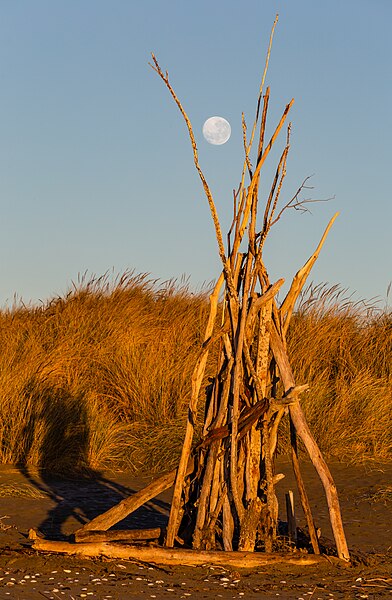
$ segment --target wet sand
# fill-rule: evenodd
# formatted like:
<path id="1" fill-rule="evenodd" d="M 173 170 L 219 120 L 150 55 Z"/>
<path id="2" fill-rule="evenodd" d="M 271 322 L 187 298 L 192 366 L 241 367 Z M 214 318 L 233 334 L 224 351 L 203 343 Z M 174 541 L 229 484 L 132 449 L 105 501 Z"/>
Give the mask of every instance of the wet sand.
<path id="1" fill-rule="evenodd" d="M 338 488 L 347 539 L 355 560 L 353 566 L 334 566 L 326 559 L 324 565 L 301 567 L 276 565 L 256 571 L 234 571 L 214 566 L 162 568 L 158 566 L 125 561 L 98 559 L 92 560 L 35 552 L 26 537 L 30 528 L 37 528 L 49 539 L 65 539 L 83 524 L 151 481 L 148 477 L 132 477 L 126 473 L 96 473 L 93 479 L 67 479 L 53 477 L 49 474 L 31 472 L 11 466 L 0 466 L 0 598 L 28 599 L 89 598 L 121 600 L 125 598 L 207 598 L 313 599 L 350 598 L 386 598 L 392 596 L 392 494 L 381 494 L 392 487 L 392 464 L 370 464 L 365 467 L 354 467 L 332 462 L 330 466 Z M 170 503 L 170 491 L 141 508 L 117 527 L 126 529 L 166 526 Z M 316 523 L 324 538 L 332 538 L 322 486 L 311 464 L 303 463 L 303 472 Z M 280 507 L 284 509 L 284 494 L 290 489 L 294 490 L 298 525 L 303 526 L 304 522 L 289 461 L 280 460 L 276 468 L 286 476 L 277 486 Z"/>

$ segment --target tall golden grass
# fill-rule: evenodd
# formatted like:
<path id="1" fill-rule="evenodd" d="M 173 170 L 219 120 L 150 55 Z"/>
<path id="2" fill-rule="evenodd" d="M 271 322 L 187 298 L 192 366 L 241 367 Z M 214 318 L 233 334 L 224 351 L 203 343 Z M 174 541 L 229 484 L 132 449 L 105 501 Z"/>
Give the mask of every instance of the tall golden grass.
<path id="1" fill-rule="evenodd" d="M 171 282 L 162 284 L 149 280 L 147 276 L 128 273 L 112 282 L 106 277 L 82 281 L 67 294 L 38 307 L 15 306 L 0 312 L 0 461 L 60 472 L 72 472 L 79 469 L 125 468 L 135 472 L 160 471 L 176 465 L 181 448 L 192 373 L 200 347 L 208 313 L 208 292 L 192 293 L 188 287 Z M 291 359 L 298 383 L 308 382 L 311 389 L 303 406 L 322 451 L 348 459 L 392 459 L 392 315 L 386 310 L 364 309 L 362 304 L 345 299 L 339 288 L 308 288 L 298 306 L 288 338 Z M 205 383 L 212 372 L 215 357 L 211 355 Z"/>
<path id="2" fill-rule="evenodd" d="M 330 288 L 321 285 L 310 287 L 304 292 L 290 327 L 289 341 L 290 353 L 297 380 L 310 382 L 311 390 L 303 406 L 316 438 L 325 453 L 351 460 L 359 460 L 370 457 L 389 461 L 392 457 L 392 312 L 386 308 L 382 309 L 377 308 L 377 303 L 356 302 L 345 296 L 345 291 L 336 286 Z"/>

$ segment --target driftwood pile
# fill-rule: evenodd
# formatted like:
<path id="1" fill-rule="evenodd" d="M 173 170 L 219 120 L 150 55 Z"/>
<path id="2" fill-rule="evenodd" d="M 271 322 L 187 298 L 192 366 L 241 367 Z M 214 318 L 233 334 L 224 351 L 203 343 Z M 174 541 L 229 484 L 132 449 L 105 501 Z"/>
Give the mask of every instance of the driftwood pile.
<path id="1" fill-rule="evenodd" d="M 257 104 L 256 117 L 248 140 L 244 118 L 243 133 L 245 157 L 240 186 L 234 194 L 233 221 L 225 245 L 212 194 L 199 164 L 196 144 L 191 124 L 168 79 L 153 54 L 153 67 L 166 85 L 186 122 L 193 150 L 195 166 L 200 176 L 212 215 L 223 270 L 210 297 L 210 312 L 203 343 L 193 375 L 191 397 L 181 457 L 178 467 L 84 526 L 75 535 L 75 543 L 67 544 L 39 539 L 35 540 L 35 548 L 90 555 L 101 554 L 165 563 L 197 564 L 211 562 L 251 567 L 281 560 L 303 563 L 316 562 L 321 559 L 318 539 L 300 468 L 296 437 L 301 439 L 324 486 L 338 557 L 348 562 L 349 554 L 343 528 L 336 488 L 331 475 L 302 412 L 299 397 L 309 389 L 305 381 L 297 385 L 290 364 L 286 346 L 286 336 L 296 301 L 337 215 L 332 218 L 316 250 L 295 277 L 283 302 L 279 306 L 275 296 L 285 280 L 270 282 L 263 258 L 263 247 L 271 228 L 288 208 L 305 209 L 298 193 L 279 211 L 278 204 L 285 175 L 290 139 L 290 125 L 268 196 L 259 215 L 259 186 L 261 170 L 287 119 L 293 100 L 286 107 L 269 141 L 265 140 L 270 91 L 263 91 L 273 34 L 273 28 Z M 291 455 L 301 503 L 306 518 L 313 554 L 277 553 L 278 507 L 275 490 L 280 477 L 274 470 L 279 428 L 283 418 L 289 418 L 291 437 Z M 142 532 L 112 532 L 108 530 L 140 506 L 174 484 L 174 491 L 167 531 L 146 530 Z M 205 379 L 205 371 L 208 355 L 213 345 L 218 345 L 216 373 L 206 390 L 203 437 L 195 446 L 193 440 L 199 400 Z M 145 540 L 162 537 L 159 546 L 142 547 L 129 544 L 136 536 Z M 254 140 L 258 141 L 254 168 L 249 159 Z"/>

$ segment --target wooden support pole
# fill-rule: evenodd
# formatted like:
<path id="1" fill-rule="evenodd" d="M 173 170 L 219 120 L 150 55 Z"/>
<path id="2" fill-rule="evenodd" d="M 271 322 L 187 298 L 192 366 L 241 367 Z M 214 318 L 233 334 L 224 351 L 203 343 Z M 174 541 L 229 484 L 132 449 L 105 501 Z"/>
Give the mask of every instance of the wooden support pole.
<path id="1" fill-rule="evenodd" d="M 324 488 L 328 506 L 331 524 L 339 557 L 349 562 L 350 556 L 345 535 L 341 516 L 339 500 L 335 483 L 328 467 L 308 426 L 299 402 L 289 405 L 290 415 L 293 425 L 304 444 L 311 460 L 322 482 Z M 286 392 L 295 387 L 295 382 L 291 367 L 282 341 L 273 322 L 271 322 L 271 348 L 278 366 L 284 387 Z"/>
<path id="2" fill-rule="evenodd" d="M 174 486 L 172 502 L 167 531 L 166 544 L 167 547 L 172 547 L 179 528 L 179 517 L 181 509 L 181 499 L 184 487 L 185 479 L 188 473 L 188 468 L 191 455 L 194 430 L 199 394 L 207 362 L 208 352 L 206 348 L 194 370 L 192 378 L 192 384 L 191 399 L 189 405 L 185 434 L 179 465 L 176 472 Z M 220 292 L 224 279 L 223 272 L 218 280 L 210 297 L 210 312 L 204 338 L 205 343 L 209 340 L 213 332 L 219 299 Z"/>
<path id="3" fill-rule="evenodd" d="M 288 528 L 288 536 L 291 541 L 296 542 L 297 540 L 297 533 L 295 513 L 294 500 L 294 495 L 291 489 L 285 495 L 286 505 L 286 509 Z"/>
<path id="4" fill-rule="evenodd" d="M 297 439 L 296 432 L 290 417 L 291 456 L 293 468 L 296 480 L 301 503 L 307 523 L 312 547 L 315 554 L 320 554 L 318 539 L 309 500 L 303 480 L 298 457 Z"/>

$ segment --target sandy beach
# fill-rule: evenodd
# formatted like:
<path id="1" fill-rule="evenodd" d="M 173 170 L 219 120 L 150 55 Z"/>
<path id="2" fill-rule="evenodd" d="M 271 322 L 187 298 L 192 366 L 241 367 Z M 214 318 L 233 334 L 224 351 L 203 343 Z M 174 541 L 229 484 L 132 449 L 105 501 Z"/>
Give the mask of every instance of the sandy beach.
<path id="1" fill-rule="evenodd" d="M 330 564 L 327 556 L 324 564 L 313 566 L 276 565 L 255 571 L 237 571 L 212 565 L 197 567 L 170 567 L 101 558 L 91 560 L 34 551 L 28 538 L 29 528 L 35 528 L 49 539 L 66 539 L 83 524 L 151 481 L 151 477 L 133 477 L 123 472 L 96 473 L 93 478 L 64 479 L 37 472 L 27 472 L 14 466 L 2 466 L 0 470 L 0 571 L 0 598 L 27 599 L 46 598 L 55 600 L 59 599 L 94 598 L 100 599 L 147 598 L 292 598 L 377 598 L 390 597 L 392 593 L 392 465 L 371 463 L 366 466 L 348 466 L 334 462 L 330 466 L 339 491 L 342 511 L 348 543 L 354 559 L 352 566 Z M 141 508 L 120 524 L 118 528 L 165 527 L 171 500 L 169 491 Z M 328 518 L 328 512 L 321 485 L 311 464 L 304 463 L 303 471 L 317 526 L 321 529 L 321 537 L 332 539 Z M 284 493 L 289 489 L 296 490 L 289 462 L 284 459 L 277 464 L 277 471 L 286 475 L 277 488 L 280 506 L 284 507 Z M 303 526 L 304 520 L 300 507 L 296 505 L 298 525 Z"/>

